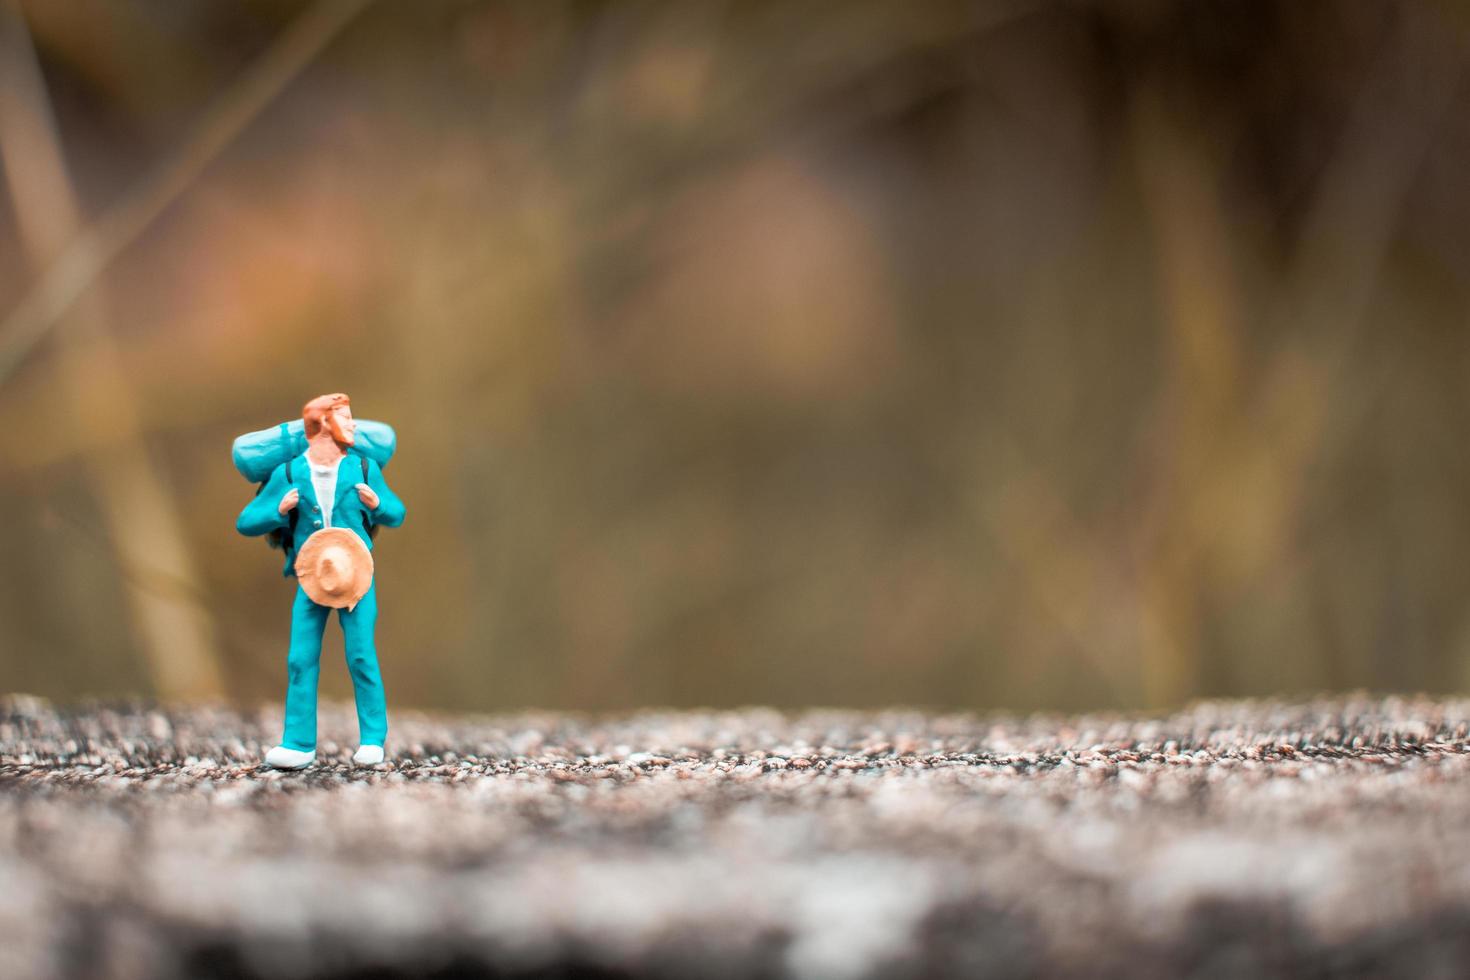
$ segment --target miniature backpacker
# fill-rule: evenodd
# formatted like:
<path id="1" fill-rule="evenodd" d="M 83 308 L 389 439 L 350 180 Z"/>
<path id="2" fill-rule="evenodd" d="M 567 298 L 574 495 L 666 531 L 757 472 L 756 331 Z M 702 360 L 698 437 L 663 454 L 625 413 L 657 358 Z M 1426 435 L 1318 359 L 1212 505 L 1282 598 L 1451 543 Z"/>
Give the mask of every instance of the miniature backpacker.
<path id="1" fill-rule="evenodd" d="M 303 420 L 297 419 L 271 428 L 243 434 L 234 440 L 232 455 L 237 470 L 247 479 L 258 483 L 256 494 L 261 492 L 277 466 L 286 464 L 288 481 L 292 481 L 291 464 L 293 459 L 305 451 L 307 446 Z M 356 457 L 362 471 L 362 482 L 367 482 L 367 460 L 371 459 L 384 469 L 396 451 L 396 434 L 390 425 L 365 419 L 357 419 L 354 445 L 347 452 Z M 289 513 L 289 528 L 272 531 L 266 538 L 270 547 L 284 550 L 289 554 L 293 547 L 299 508 L 293 508 Z M 376 537 L 376 525 L 366 524 L 366 531 L 372 537 Z"/>

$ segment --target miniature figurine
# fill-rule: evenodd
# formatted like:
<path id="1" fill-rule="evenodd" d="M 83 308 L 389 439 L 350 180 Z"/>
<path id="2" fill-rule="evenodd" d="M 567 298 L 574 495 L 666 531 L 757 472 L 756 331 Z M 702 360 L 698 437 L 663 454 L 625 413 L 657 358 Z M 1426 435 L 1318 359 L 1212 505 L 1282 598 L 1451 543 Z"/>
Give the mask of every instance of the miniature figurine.
<path id="1" fill-rule="evenodd" d="M 353 418 L 348 395 L 336 393 L 315 398 L 305 404 L 300 421 L 242 436 L 235 441 L 234 462 L 244 476 L 264 481 L 237 520 L 237 531 L 248 536 L 269 535 L 271 543 L 286 550 L 284 576 L 296 575 L 298 586 L 292 616 L 284 731 L 281 743 L 266 754 L 265 763 L 279 769 L 303 769 L 315 760 L 318 677 L 323 631 L 332 609 L 337 609 L 356 700 L 360 740 L 353 762 L 367 766 L 383 762 L 387 728 L 386 703 L 373 640 L 377 609 L 371 550 L 377 526 L 398 527 L 404 519 L 405 506 L 386 484 L 381 469 L 391 457 L 397 441 L 390 426 Z"/>

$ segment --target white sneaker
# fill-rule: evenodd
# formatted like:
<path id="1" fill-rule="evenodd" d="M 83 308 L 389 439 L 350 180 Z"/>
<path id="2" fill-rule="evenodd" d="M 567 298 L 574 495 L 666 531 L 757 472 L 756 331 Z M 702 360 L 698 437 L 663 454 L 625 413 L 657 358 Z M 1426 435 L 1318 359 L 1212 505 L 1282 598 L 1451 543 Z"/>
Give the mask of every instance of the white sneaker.
<path id="1" fill-rule="evenodd" d="M 271 749 L 265 756 L 265 763 L 277 769 L 290 770 L 299 770 L 311 765 L 315 759 L 315 751 L 304 752 L 292 749 L 282 745 Z"/>
<path id="2" fill-rule="evenodd" d="M 354 754 L 353 760 L 356 765 L 363 766 L 372 766 L 384 762 L 385 755 L 383 746 L 363 744 Z"/>

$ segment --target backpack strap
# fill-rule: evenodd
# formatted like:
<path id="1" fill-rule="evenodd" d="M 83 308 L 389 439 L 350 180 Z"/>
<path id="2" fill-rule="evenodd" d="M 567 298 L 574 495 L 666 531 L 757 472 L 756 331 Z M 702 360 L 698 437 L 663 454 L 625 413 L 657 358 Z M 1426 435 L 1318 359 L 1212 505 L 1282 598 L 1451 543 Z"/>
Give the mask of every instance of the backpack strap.
<path id="1" fill-rule="evenodd" d="M 370 538 L 375 540 L 378 529 L 376 524 L 373 524 L 365 512 L 363 518 L 364 528 Z M 368 464 L 366 456 L 358 456 L 362 472 L 362 479 L 364 483 L 368 483 Z"/>
<path id="2" fill-rule="evenodd" d="M 295 535 L 299 518 L 300 506 L 299 498 L 297 506 L 293 507 L 289 513 L 288 522 L 289 529 L 282 547 L 288 556 L 293 552 Z M 291 471 L 291 462 L 289 458 L 286 463 L 286 474 L 288 482 L 294 489 L 294 481 Z"/>
<path id="3" fill-rule="evenodd" d="M 278 548 L 284 551 L 289 559 L 294 549 L 294 538 L 299 516 L 299 501 L 298 506 L 293 508 L 289 513 L 287 529 L 277 528 L 270 531 L 266 536 L 267 544 L 272 548 Z M 284 465 L 288 483 L 294 490 L 294 482 L 291 472 L 291 462 L 289 458 Z M 259 484 L 255 492 L 255 496 L 259 496 L 269 483 L 268 480 Z"/>

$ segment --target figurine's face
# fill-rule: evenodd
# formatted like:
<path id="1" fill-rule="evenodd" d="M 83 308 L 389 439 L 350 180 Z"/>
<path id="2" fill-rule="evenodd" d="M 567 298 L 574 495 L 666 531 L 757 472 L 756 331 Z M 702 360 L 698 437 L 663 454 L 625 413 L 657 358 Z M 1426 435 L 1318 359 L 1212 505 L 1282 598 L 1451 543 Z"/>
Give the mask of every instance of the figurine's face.
<path id="1" fill-rule="evenodd" d="M 344 446 L 352 446 L 355 442 L 355 425 L 349 405 L 338 405 L 327 415 L 326 422 L 335 441 Z"/>

